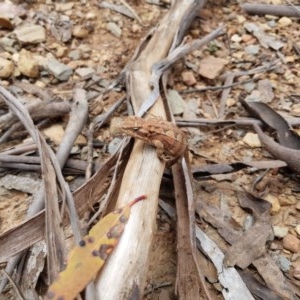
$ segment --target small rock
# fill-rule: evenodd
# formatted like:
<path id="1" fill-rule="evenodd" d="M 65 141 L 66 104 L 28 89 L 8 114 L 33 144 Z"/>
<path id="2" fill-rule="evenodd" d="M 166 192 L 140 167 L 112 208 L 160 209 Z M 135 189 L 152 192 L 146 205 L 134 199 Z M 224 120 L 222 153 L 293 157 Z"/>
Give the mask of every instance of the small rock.
<path id="1" fill-rule="evenodd" d="M 185 71 L 181 74 L 183 82 L 188 86 L 192 86 L 196 84 L 197 82 L 193 72 L 191 71 Z"/>
<path id="2" fill-rule="evenodd" d="M 253 225 L 254 224 L 254 220 L 253 216 L 249 215 L 247 215 L 244 221 L 243 226 L 244 231 L 246 231 L 250 229 Z"/>
<path id="3" fill-rule="evenodd" d="M 122 30 L 116 23 L 112 22 L 109 22 L 107 25 L 107 30 L 111 32 L 114 35 L 119 38 L 119 36 L 120 38 L 122 34 Z"/>
<path id="4" fill-rule="evenodd" d="M 14 32 L 19 42 L 27 44 L 38 44 L 45 41 L 46 39 L 46 32 L 43 26 L 27 23 L 25 24 L 20 26 L 15 29 Z"/>
<path id="5" fill-rule="evenodd" d="M 231 41 L 239 43 L 239 41 L 240 43 L 242 39 L 241 36 L 237 35 L 239 34 L 234 34 L 231 38 L 230 37 Z"/>
<path id="6" fill-rule="evenodd" d="M 300 244 L 300 240 L 295 236 L 291 234 L 287 234 L 283 239 L 283 247 L 287 250 L 292 251 L 290 252 L 297 253 L 299 250 Z"/>
<path id="7" fill-rule="evenodd" d="M 259 45 L 249 45 L 245 47 L 245 52 L 249 54 L 255 55 L 259 53 L 260 47 Z"/>
<path id="8" fill-rule="evenodd" d="M 6 49 L 7 48 L 12 48 L 16 42 L 14 39 L 9 38 L 5 36 L 0 40 L 1 46 L 2 46 Z"/>
<path id="9" fill-rule="evenodd" d="M 81 26 L 75 26 L 73 29 L 72 33 L 74 37 L 82 39 L 86 38 L 89 34 L 89 31 L 85 28 Z"/>
<path id="10" fill-rule="evenodd" d="M 85 19 L 90 20 L 95 19 L 97 15 L 93 12 L 89 12 L 85 15 Z"/>
<path id="11" fill-rule="evenodd" d="M 300 225 L 296 225 L 295 228 L 295 230 L 300 237 Z"/>
<path id="12" fill-rule="evenodd" d="M 22 74 L 31 78 L 35 78 L 38 77 L 39 73 L 39 65 L 37 60 L 35 60 L 31 52 L 24 49 L 23 49 L 19 52 L 18 67 L 21 73 Z"/>
<path id="13" fill-rule="evenodd" d="M 236 100 L 233 98 L 227 98 L 226 102 L 226 106 L 229 107 L 231 107 L 235 105 L 236 104 Z"/>
<path id="14" fill-rule="evenodd" d="M 228 62 L 228 61 L 224 59 L 218 58 L 211 56 L 201 59 L 198 73 L 205 78 L 214 79 L 221 73 L 224 67 Z"/>
<path id="15" fill-rule="evenodd" d="M 59 46 L 56 51 L 56 56 L 57 58 L 61 58 L 66 55 L 66 54 L 68 50 L 68 49 L 67 47 L 63 47 Z"/>
<path id="16" fill-rule="evenodd" d="M 79 68 L 77 69 L 76 69 L 75 73 L 80 76 L 80 77 L 84 79 L 88 79 L 92 77 L 95 73 L 95 70 L 92 68 Z"/>
<path id="17" fill-rule="evenodd" d="M 277 22 L 276 24 L 275 20 L 271 20 L 267 22 L 268 26 L 272 28 L 276 27 L 277 26 Z"/>
<path id="18" fill-rule="evenodd" d="M 236 17 L 239 24 L 240 23 L 241 24 L 245 22 L 246 20 L 246 18 L 245 17 L 241 15 L 237 15 Z"/>
<path id="19" fill-rule="evenodd" d="M 251 102 L 249 101 L 256 102 L 260 102 L 261 98 L 260 92 L 257 90 L 253 90 L 251 94 L 247 96 L 245 100 Z"/>
<path id="20" fill-rule="evenodd" d="M 244 83 L 243 86 L 244 90 L 249 93 L 253 91 L 255 88 L 256 84 L 253 82 L 246 82 L 248 83 Z"/>
<path id="21" fill-rule="evenodd" d="M 1 57 L 0 58 L 0 78 L 7 78 L 11 76 L 13 74 L 14 70 L 14 66 L 13 62 L 12 62 Z"/>
<path id="22" fill-rule="evenodd" d="M 141 32 L 141 27 L 137 24 L 133 24 L 131 28 L 132 33 L 137 33 Z"/>
<path id="23" fill-rule="evenodd" d="M 248 34 L 243 34 L 242 37 L 243 42 L 247 43 L 251 40 L 253 39 L 252 35 Z"/>
<path id="24" fill-rule="evenodd" d="M 183 114 L 184 110 L 184 101 L 180 95 L 176 90 L 168 90 L 167 97 L 167 99 L 170 105 L 172 113 L 175 115 L 179 115 Z"/>
<path id="25" fill-rule="evenodd" d="M 279 202 L 277 198 L 270 194 L 269 194 L 263 198 L 271 204 L 271 209 L 270 211 L 271 215 L 277 214 L 279 212 L 281 207 Z"/>
<path id="26" fill-rule="evenodd" d="M 265 80 L 259 80 L 258 85 L 258 89 L 260 93 L 261 99 L 262 102 L 269 103 L 273 100 L 274 96 L 273 90 L 271 82 L 267 79 L 263 79 Z"/>
<path id="27" fill-rule="evenodd" d="M 282 207 L 283 206 L 289 206 L 294 204 L 298 201 L 296 199 L 293 195 L 281 195 L 283 196 L 279 197 L 279 201 Z"/>
<path id="28" fill-rule="evenodd" d="M 293 273 L 293 277 L 299 280 L 300 280 L 300 264 L 299 262 L 295 264 L 294 267 Z"/>
<path id="29" fill-rule="evenodd" d="M 289 271 L 292 264 L 290 260 L 288 260 L 285 256 L 281 255 L 279 255 L 276 261 L 278 266 L 279 266 L 279 267 L 283 272 L 287 272 Z"/>
<path id="30" fill-rule="evenodd" d="M 277 226 L 273 226 L 274 237 L 275 236 L 277 238 L 281 238 L 285 237 L 288 233 L 288 228 L 286 227 Z"/>
<path id="31" fill-rule="evenodd" d="M 55 11 L 60 12 L 64 12 L 70 10 L 74 7 L 74 2 L 69 2 L 65 3 L 55 3 Z"/>
<path id="32" fill-rule="evenodd" d="M 83 54 L 82 50 L 80 49 L 75 49 L 77 50 L 73 50 L 69 52 L 68 57 L 73 60 L 78 60 L 82 58 Z"/>
<path id="33" fill-rule="evenodd" d="M 250 146 L 252 148 L 254 148 L 261 147 L 261 143 L 258 137 L 258 135 L 250 132 L 246 134 L 243 139 L 243 142 Z"/>
<path id="34" fill-rule="evenodd" d="M 288 26 L 292 24 L 292 20 L 290 18 L 286 17 L 283 17 L 278 20 L 278 25 L 279 23 L 280 27 L 284 27 Z"/>
<path id="35" fill-rule="evenodd" d="M 61 63 L 55 59 L 53 58 L 47 60 L 47 69 L 59 80 L 63 81 L 67 81 L 72 74 L 73 72 L 71 68 Z"/>
<path id="36" fill-rule="evenodd" d="M 37 80 L 35 83 L 35 85 L 41 88 L 46 88 L 46 84 L 42 81 Z"/>

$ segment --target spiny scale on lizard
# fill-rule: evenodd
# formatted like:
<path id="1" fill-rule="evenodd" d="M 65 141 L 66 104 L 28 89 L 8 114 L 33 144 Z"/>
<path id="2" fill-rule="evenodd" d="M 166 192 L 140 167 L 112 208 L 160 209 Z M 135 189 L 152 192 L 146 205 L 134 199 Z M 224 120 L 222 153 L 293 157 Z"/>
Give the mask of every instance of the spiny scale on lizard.
<path id="1" fill-rule="evenodd" d="M 153 118 L 145 119 L 134 116 L 130 116 L 125 118 L 113 118 L 111 126 L 111 133 L 114 135 L 127 135 L 144 141 L 156 147 L 158 157 L 169 165 L 174 163 L 183 155 L 187 148 L 187 140 L 184 132 L 172 123 L 159 118 Z"/>

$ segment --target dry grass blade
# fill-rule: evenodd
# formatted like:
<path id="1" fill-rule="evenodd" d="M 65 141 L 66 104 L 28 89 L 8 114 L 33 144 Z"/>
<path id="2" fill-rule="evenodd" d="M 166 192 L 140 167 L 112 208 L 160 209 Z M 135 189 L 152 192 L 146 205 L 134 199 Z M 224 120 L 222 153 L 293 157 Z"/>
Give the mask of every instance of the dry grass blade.
<path id="1" fill-rule="evenodd" d="M 60 214 L 58 203 L 59 202 L 57 190 L 56 181 L 55 171 L 51 163 L 50 156 L 45 145 L 45 141 L 41 137 L 40 144 L 41 142 L 40 148 L 44 150 L 44 155 L 41 159 L 41 163 L 44 185 L 44 190 L 46 218 L 46 235 L 47 251 L 48 253 L 47 258 L 48 276 L 48 280 L 53 281 L 57 276 L 61 268 L 63 267 L 66 256 L 65 241 Z"/>
<path id="2" fill-rule="evenodd" d="M 205 280 L 196 263 L 195 256 L 196 247 L 195 242 L 194 202 L 191 181 L 190 172 L 188 171 L 184 158 L 182 164 L 177 163 L 172 168 L 174 184 L 177 215 L 177 257 L 178 261 L 177 268 L 176 289 L 180 299 L 212 299 L 205 285 Z"/>
<path id="3" fill-rule="evenodd" d="M 45 223 L 45 212 L 41 210 L 41 212 L 32 217 L 18 226 L 0 235 L 0 262 L 5 262 L 8 258 L 17 254 L 40 240 L 44 237 Z M 76 191 L 74 193 L 74 199 L 77 211 L 79 216 L 82 217 L 86 211 L 90 211 L 91 207 L 103 196 L 110 184 L 110 176 L 112 173 L 118 157 L 117 155 L 113 155 L 99 170 L 91 179 Z M 123 156 L 124 161 L 128 156 L 128 151 L 129 147 L 126 147 Z M 67 218 L 64 218 L 64 225 L 69 222 Z"/>
<path id="4" fill-rule="evenodd" d="M 63 177 L 60 172 L 60 168 L 57 168 L 58 163 L 54 154 L 50 148 L 47 145 L 44 139 L 35 127 L 33 122 L 28 112 L 24 106 L 8 92 L 4 88 L 0 87 L 0 92 L 4 101 L 17 116 L 28 131 L 37 145 L 41 159 L 42 172 L 44 178 L 43 183 L 42 196 L 45 200 L 47 205 L 52 211 L 47 219 L 48 229 L 51 227 L 51 236 L 56 236 L 57 243 L 50 242 L 48 246 L 51 250 L 49 254 L 49 262 L 55 263 L 56 266 L 62 266 L 63 262 L 65 258 L 63 254 L 64 253 L 63 248 L 64 241 L 62 229 L 59 225 L 61 221 L 56 219 L 59 215 L 58 203 L 57 191 L 55 179 L 55 172 L 60 178 L 60 182 L 62 186 Z M 54 276 L 58 273 L 58 269 L 54 269 L 53 276 Z M 8 265 L 7 271 L 11 272 L 12 267 Z M 1 288 L 5 286 L 5 281 L 2 281 Z M 62 255 L 59 260 L 57 258 Z"/>

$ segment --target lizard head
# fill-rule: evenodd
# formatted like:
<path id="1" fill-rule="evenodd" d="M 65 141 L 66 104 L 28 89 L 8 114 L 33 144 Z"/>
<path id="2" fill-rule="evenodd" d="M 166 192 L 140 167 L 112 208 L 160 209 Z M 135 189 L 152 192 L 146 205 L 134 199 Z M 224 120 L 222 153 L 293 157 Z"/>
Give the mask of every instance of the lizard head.
<path id="1" fill-rule="evenodd" d="M 117 117 L 112 119 L 111 122 L 110 131 L 113 136 L 120 136 L 127 135 L 131 136 L 134 135 L 140 131 L 142 127 L 142 125 L 139 119 L 133 116 L 130 116 L 125 118 Z"/>

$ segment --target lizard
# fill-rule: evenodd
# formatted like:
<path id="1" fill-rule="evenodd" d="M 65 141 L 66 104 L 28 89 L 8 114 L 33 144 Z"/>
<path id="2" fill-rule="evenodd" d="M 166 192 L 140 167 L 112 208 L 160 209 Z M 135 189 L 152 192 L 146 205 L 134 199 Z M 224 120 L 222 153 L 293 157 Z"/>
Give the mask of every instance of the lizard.
<path id="1" fill-rule="evenodd" d="M 167 166 L 173 165 L 177 160 L 183 156 L 187 148 L 187 139 L 184 132 L 171 122 L 169 122 L 157 117 L 153 117 L 145 119 L 137 116 L 129 116 L 124 118 L 116 118 L 112 119 L 110 130 L 113 136 L 129 136 L 143 141 L 155 147 L 159 159 L 166 162 Z"/>

